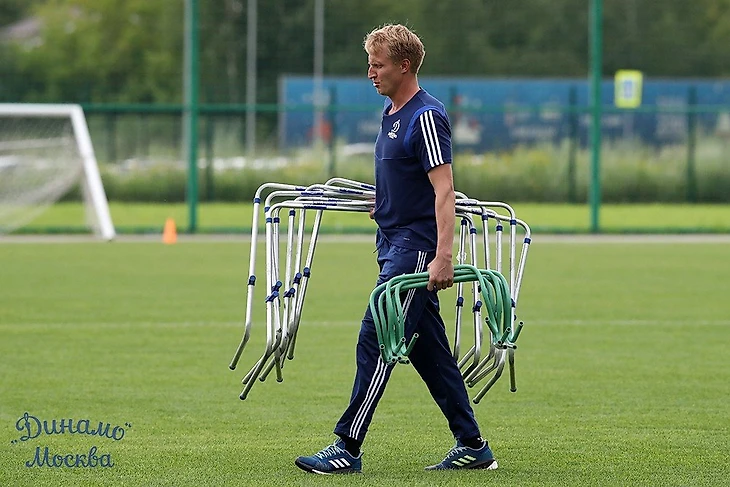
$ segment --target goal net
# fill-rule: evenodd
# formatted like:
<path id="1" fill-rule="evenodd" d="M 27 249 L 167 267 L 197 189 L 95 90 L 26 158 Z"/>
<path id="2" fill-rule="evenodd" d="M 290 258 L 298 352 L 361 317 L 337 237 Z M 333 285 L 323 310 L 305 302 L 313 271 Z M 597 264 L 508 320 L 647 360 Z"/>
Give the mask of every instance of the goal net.
<path id="1" fill-rule="evenodd" d="M 110 240 L 114 238 L 115 232 L 83 110 L 77 105 L 33 104 L 0 104 L 0 234 L 12 232 L 26 225 L 74 188 L 79 186 L 85 203 L 87 224 L 99 238 Z"/>

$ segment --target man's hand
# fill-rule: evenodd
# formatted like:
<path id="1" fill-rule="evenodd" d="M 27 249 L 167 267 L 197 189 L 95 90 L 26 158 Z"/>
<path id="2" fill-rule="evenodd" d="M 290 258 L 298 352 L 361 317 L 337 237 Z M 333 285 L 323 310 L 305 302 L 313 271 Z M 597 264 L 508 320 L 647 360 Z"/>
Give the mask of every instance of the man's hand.
<path id="1" fill-rule="evenodd" d="M 427 287 L 428 291 L 445 289 L 453 286 L 454 272 L 453 264 L 451 259 L 437 255 L 428 266 L 429 280 Z"/>
<path id="2" fill-rule="evenodd" d="M 428 291 L 450 288 L 453 284 L 454 270 L 452 259 L 452 251 L 454 242 L 455 202 L 455 195 L 453 187 L 453 178 L 450 164 L 441 164 L 430 170 L 428 176 L 434 189 L 435 197 L 435 211 L 437 230 L 437 237 L 436 256 L 428 266 L 429 276 Z"/>

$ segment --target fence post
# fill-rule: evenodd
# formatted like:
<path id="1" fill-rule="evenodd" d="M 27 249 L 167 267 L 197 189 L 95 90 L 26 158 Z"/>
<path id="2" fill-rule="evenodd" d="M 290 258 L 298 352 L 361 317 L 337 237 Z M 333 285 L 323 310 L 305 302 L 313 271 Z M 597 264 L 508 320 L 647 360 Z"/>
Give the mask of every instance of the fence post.
<path id="1" fill-rule="evenodd" d="M 336 177 L 337 149 L 337 125 L 336 121 L 337 99 L 337 93 L 335 85 L 330 86 L 330 94 L 329 98 L 328 111 L 327 113 L 330 130 L 329 137 L 329 155 L 328 174 L 329 178 Z"/>
<path id="2" fill-rule="evenodd" d="M 198 12 L 198 0 L 185 0 L 185 14 L 184 79 L 184 113 L 183 118 L 184 138 L 188 167 L 187 190 L 187 197 L 189 217 L 188 228 L 188 233 L 195 233 L 197 229 L 198 179 L 197 157 L 198 151 L 199 79 Z"/>
<path id="3" fill-rule="evenodd" d="M 116 113 L 110 111 L 105 117 L 106 121 L 105 127 L 106 131 L 107 158 L 109 163 L 117 163 L 117 147 L 116 124 Z"/>
<path id="4" fill-rule="evenodd" d="M 214 115 L 211 113 L 206 114 L 205 137 L 206 170 L 205 175 L 205 193 L 206 201 L 210 202 L 213 201 L 215 195 L 214 188 L 213 159 L 214 159 L 214 141 L 215 137 L 214 133 L 215 129 L 215 124 Z"/>
<path id="5" fill-rule="evenodd" d="M 577 183 L 576 166 L 576 162 L 578 142 L 578 122 L 577 99 L 577 90 L 575 86 L 571 86 L 569 92 L 569 105 L 570 109 L 569 116 L 569 142 L 568 165 L 568 201 L 575 204 L 577 200 L 576 187 Z"/>
<path id="6" fill-rule="evenodd" d="M 460 121 L 459 119 L 461 115 L 459 108 L 460 104 L 459 94 L 458 90 L 455 86 L 451 86 L 449 90 L 449 103 L 448 110 L 452 125 L 452 131 L 454 131 Z M 452 138 L 451 142 L 452 146 L 452 157 L 455 157 L 456 153 L 458 152 L 456 136 L 452 132 Z"/>
<path id="7" fill-rule="evenodd" d="M 686 182 L 686 198 L 688 202 L 696 203 L 697 199 L 697 183 L 695 162 L 696 156 L 696 139 L 697 135 L 696 122 L 697 115 L 695 111 L 697 100 L 696 86 L 690 86 L 688 92 L 687 128 L 688 128 L 687 153 Z"/>
<path id="8" fill-rule="evenodd" d="M 140 150 L 145 159 L 149 159 L 150 153 L 150 140 L 149 119 L 149 115 L 147 111 L 142 111 L 139 116 L 139 125 L 138 132 L 140 140 Z"/>
<path id="9" fill-rule="evenodd" d="M 590 91 L 591 97 L 591 112 L 592 116 L 591 129 L 591 163 L 590 204 L 590 233 L 599 233 L 600 229 L 599 218 L 599 212 L 601 204 L 601 182 L 600 169 L 601 147 L 602 99 L 601 93 L 602 71 L 602 23 L 603 17 L 602 4 L 603 0 L 592 0 L 590 9 L 591 27 L 591 87 Z"/>

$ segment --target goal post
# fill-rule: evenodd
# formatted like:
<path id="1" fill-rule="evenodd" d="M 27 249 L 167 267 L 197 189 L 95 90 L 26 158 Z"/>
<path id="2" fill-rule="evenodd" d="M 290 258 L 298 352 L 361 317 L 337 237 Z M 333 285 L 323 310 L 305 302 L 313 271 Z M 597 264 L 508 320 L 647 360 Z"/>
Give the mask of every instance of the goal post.
<path id="1" fill-rule="evenodd" d="M 57 201 L 78 183 L 82 183 L 82 191 L 94 232 L 104 240 L 112 240 L 116 234 L 83 109 L 77 104 L 56 104 L 0 103 L 0 233 L 11 231 L 29 222 L 43 210 Z"/>

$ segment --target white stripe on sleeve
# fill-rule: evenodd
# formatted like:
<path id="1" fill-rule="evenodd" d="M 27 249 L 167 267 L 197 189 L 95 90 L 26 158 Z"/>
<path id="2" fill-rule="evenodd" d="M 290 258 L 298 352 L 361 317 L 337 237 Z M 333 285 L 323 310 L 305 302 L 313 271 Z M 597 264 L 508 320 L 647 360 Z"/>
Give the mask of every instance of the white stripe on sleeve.
<path id="1" fill-rule="evenodd" d="M 444 162 L 438 138 L 435 122 L 433 118 L 433 110 L 427 110 L 419 116 L 419 120 L 430 166 L 433 167 L 443 164 Z"/>

